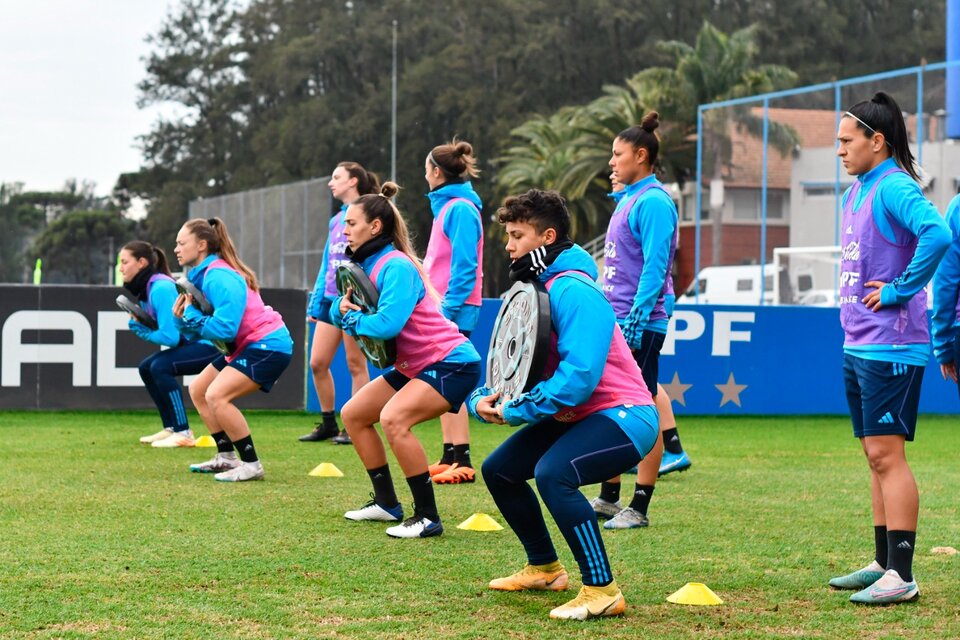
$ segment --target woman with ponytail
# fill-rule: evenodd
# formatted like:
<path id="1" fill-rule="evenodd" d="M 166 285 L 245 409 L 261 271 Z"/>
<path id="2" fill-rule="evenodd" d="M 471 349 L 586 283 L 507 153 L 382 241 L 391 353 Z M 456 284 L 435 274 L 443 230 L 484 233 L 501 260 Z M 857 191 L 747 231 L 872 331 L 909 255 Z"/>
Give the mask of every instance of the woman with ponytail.
<path id="1" fill-rule="evenodd" d="M 308 304 L 307 318 L 316 324 L 310 357 L 310 365 L 321 410 L 322 420 L 312 432 L 300 437 L 300 441 L 311 442 L 329 439 L 336 444 L 351 444 L 349 435 L 338 427 L 335 414 L 335 384 L 329 369 L 342 339 L 348 369 L 352 379 L 352 394 L 356 393 L 370 380 L 365 357 L 354 339 L 332 324 L 330 317 L 331 303 L 337 295 L 336 268 L 347 260 L 345 252 L 347 245 L 344 234 L 344 215 L 348 206 L 361 195 L 377 193 L 380 187 L 378 177 L 355 162 L 341 162 L 336 167 L 328 184 L 332 196 L 342 202 L 339 212 L 330 219 L 327 239 L 316 283 Z"/>
<path id="2" fill-rule="evenodd" d="M 279 313 L 263 303 L 255 273 L 239 259 L 224 222 L 219 218 L 189 220 L 178 233 L 175 252 L 181 265 L 190 268 L 188 278 L 213 307 L 212 315 L 205 315 L 195 307 L 191 295 L 181 294 L 173 307 L 183 334 L 226 344 L 228 351 L 208 365 L 191 384 L 189 389 L 192 400 L 217 445 L 218 452 L 211 460 L 189 466 L 192 472 L 214 473 L 217 481 L 234 482 L 263 479 L 264 472 L 256 452 L 247 422 L 234 401 L 257 390 L 268 392 L 292 359 L 293 340 Z"/>
<path id="3" fill-rule="evenodd" d="M 870 467 L 875 556 L 864 568 L 828 581 L 833 588 L 858 590 L 849 600 L 872 605 L 909 601 L 920 595 L 912 571 L 919 505 L 918 488 L 905 456 L 905 442 L 914 440 L 922 376 L 931 353 L 925 289 L 950 243 L 951 233 L 938 211 L 922 194 L 900 107 L 890 96 L 880 91 L 869 101 L 857 103 L 840 117 L 837 152 L 847 173 L 857 178 L 844 195 L 841 234 L 840 317 L 845 336 L 843 375 L 855 436 L 859 440 Z"/>
<path id="4" fill-rule="evenodd" d="M 385 531 L 391 537 L 406 538 L 430 537 L 442 534 L 443 528 L 437 509 L 425 451 L 411 430 L 419 423 L 459 409 L 480 378 L 480 357 L 473 345 L 440 310 L 440 299 L 411 247 L 406 224 L 391 199 L 398 191 L 397 185 L 387 181 L 378 194 L 361 196 L 348 208 L 345 219 L 349 258 L 363 269 L 380 293 L 376 311 L 366 316 L 350 299 L 351 290 L 335 300 L 330 314 L 334 323 L 351 335 L 383 340 L 396 339 L 397 356 L 395 366 L 363 387 L 343 408 L 341 418 L 369 475 L 373 488 L 373 499 L 362 508 L 344 513 L 347 520 L 401 522 Z M 373 425 L 378 421 L 413 493 L 414 511 L 412 517 L 403 520 L 403 509 L 397 499 L 384 447 Z"/>
<path id="5" fill-rule="evenodd" d="M 139 373 L 160 414 L 163 429 L 153 435 L 141 437 L 139 442 L 159 448 L 194 447 L 194 439 L 188 423 L 178 376 L 197 374 L 219 355 L 211 342 L 200 340 L 189 341 L 179 333 L 173 311 L 177 294 L 164 251 L 144 241 L 131 241 L 120 250 L 119 267 L 124 287 L 148 314 L 157 321 L 158 329 L 151 329 L 131 317 L 129 327 L 132 332 L 145 341 L 167 348 L 156 352 L 144 359 L 139 366 Z"/>
<path id="6" fill-rule="evenodd" d="M 613 142 L 610 163 L 617 205 L 609 223 L 605 244 L 605 266 L 602 280 L 604 294 L 611 303 L 627 343 L 658 409 L 660 435 L 651 451 L 638 466 L 636 484 L 630 504 L 622 509 L 620 503 L 620 477 L 616 476 L 602 483 L 599 496 L 591 503 L 598 517 L 610 519 L 603 525 L 607 530 L 649 526 L 648 510 L 658 475 L 684 470 L 692 465 L 681 446 L 669 398 L 658 383 L 659 357 L 674 304 L 674 292 L 671 272 L 678 236 L 678 216 L 675 204 L 655 174 L 659 161 L 659 113 L 652 111 L 646 114 L 640 124 L 622 131 Z"/>
<path id="7" fill-rule="evenodd" d="M 477 325 L 481 305 L 482 279 L 483 231 L 480 211 L 483 205 L 469 180 L 479 174 L 470 142 L 455 141 L 434 147 L 425 160 L 425 178 L 430 188 L 429 199 L 434 220 L 423 265 L 432 285 L 442 297 L 440 309 L 444 316 L 455 323 L 460 331 L 468 338 Z M 469 423 L 466 407 L 461 407 L 460 412 L 444 414 L 440 418 L 443 440 L 443 448 L 440 460 L 429 468 L 434 484 L 472 483 L 476 480 L 469 449 Z"/>

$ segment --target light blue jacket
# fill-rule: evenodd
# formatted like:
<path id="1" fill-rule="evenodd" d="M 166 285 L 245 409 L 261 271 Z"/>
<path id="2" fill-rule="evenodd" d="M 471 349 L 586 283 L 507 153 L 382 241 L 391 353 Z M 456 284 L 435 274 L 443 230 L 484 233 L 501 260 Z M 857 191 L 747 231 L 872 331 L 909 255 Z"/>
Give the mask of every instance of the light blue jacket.
<path id="1" fill-rule="evenodd" d="M 155 344 L 172 348 L 180 344 L 181 337 L 177 324 L 177 320 L 173 314 L 173 306 L 179 294 L 173 282 L 164 278 L 154 281 L 149 290 L 149 302 L 155 314 L 159 326 L 156 330 L 152 330 L 135 320 L 131 319 L 128 324 L 129 329 L 139 337 L 144 340 Z M 146 305 L 141 302 L 140 306 L 146 309 Z"/>
<path id="2" fill-rule="evenodd" d="M 960 195 L 953 198 L 947 208 L 945 220 L 951 234 L 952 241 L 937 270 L 933 282 L 933 326 L 932 339 L 934 354 L 937 361 L 942 364 L 953 361 L 954 356 L 952 348 L 952 344 L 956 337 L 960 323 L 957 318 L 957 305 L 960 292 Z"/>

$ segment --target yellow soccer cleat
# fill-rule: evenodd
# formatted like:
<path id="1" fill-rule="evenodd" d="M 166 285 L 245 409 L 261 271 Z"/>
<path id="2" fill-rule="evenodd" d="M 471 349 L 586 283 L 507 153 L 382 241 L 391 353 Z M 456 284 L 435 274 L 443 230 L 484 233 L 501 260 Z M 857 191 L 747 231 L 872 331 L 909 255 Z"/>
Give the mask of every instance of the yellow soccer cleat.
<path id="1" fill-rule="evenodd" d="M 572 600 L 550 611 L 550 617 L 555 619 L 584 620 L 597 617 L 622 615 L 625 610 L 625 601 L 621 592 L 614 581 L 604 587 L 582 586 L 578 596 Z"/>
<path id="2" fill-rule="evenodd" d="M 533 565 L 527 564 L 522 570 L 509 576 L 492 580 L 489 584 L 489 588 L 496 590 L 509 591 L 535 590 L 558 591 L 566 590 L 568 584 L 568 573 L 558 561 L 549 565 Z"/>

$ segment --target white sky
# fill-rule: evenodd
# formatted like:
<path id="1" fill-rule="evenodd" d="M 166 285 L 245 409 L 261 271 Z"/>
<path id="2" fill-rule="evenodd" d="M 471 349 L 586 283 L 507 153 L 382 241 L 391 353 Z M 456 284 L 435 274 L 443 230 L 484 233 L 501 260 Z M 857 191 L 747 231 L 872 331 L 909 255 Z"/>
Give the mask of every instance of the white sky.
<path id="1" fill-rule="evenodd" d="M 148 132 L 159 111 L 155 109 L 138 110 L 136 84 L 146 76 L 142 58 L 149 52 L 144 37 L 157 31 L 174 0 L 0 0 L 0 182 L 24 182 L 26 190 L 56 190 L 69 178 L 95 181 L 97 195 L 109 195 L 120 173 L 138 170 L 141 156 L 135 146 L 135 136 Z"/>

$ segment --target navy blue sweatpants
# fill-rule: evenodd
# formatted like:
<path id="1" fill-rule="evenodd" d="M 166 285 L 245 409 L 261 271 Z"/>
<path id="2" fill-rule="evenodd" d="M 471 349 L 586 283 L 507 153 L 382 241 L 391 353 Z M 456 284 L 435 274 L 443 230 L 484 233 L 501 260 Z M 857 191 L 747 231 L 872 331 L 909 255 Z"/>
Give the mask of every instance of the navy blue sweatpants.
<path id="1" fill-rule="evenodd" d="M 580 486 L 598 483 L 636 465 L 642 458 L 637 448 L 613 419 L 598 413 L 575 423 L 562 423 L 551 419 L 521 428 L 487 457 L 482 466 L 483 478 L 500 511 L 523 545 L 530 564 L 546 564 L 558 560 L 537 497 L 527 480 L 533 478 L 542 499 L 576 558 L 585 585 L 602 586 L 610 583 L 613 578 L 595 514 L 587 499 L 579 490 Z"/>
<path id="2" fill-rule="evenodd" d="M 145 358 L 139 365 L 139 372 L 147 390 L 157 407 L 164 427 L 179 431 L 183 431 L 189 428 L 182 396 L 182 388 L 177 376 L 198 374 L 209 364 L 222 354 L 212 345 L 200 342 L 194 342 L 159 351 Z"/>

